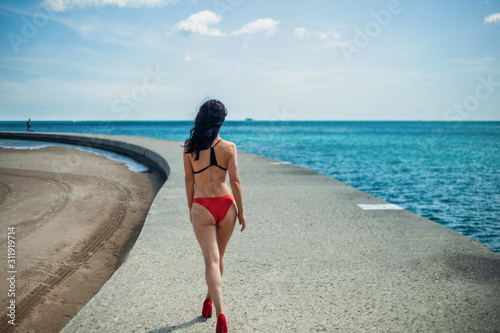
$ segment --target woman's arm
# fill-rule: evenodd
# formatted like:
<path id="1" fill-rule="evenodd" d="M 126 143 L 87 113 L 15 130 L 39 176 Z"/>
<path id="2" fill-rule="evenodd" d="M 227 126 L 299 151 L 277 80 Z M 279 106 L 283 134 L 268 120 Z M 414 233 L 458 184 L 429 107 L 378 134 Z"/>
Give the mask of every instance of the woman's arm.
<path id="1" fill-rule="evenodd" d="M 242 195 L 241 184 L 238 171 L 237 160 L 237 152 L 236 147 L 233 143 L 230 149 L 230 156 L 228 162 L 228 170 L 230 182 L 231 189 L 235 200 L 238 211 L 238 219 L 241 226 L 241 232 L 246 228 L 246 219 L 244 215 L 244 212 L 242 200 Z"/>
<path id="2" fill-rule="evenodd" d="M 187 199 L 188 208 L 191 209 L 192 205 L 193 198 L 194 192 L 194 175 L 191 163 L 189 158 L 189 154 L 184 154 L 184 159 L 183 157 L 184 162 L 185 178 L 185 184 Z"/>

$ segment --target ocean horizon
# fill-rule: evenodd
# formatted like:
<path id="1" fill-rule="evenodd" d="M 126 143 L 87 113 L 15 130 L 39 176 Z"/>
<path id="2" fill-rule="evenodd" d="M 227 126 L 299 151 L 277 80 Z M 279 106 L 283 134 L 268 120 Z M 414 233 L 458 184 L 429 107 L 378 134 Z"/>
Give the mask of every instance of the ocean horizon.
<path id="1" fill-rule="evenodd" d="M 276 120 L 229 121 L 221 129 L 220 136 L 235 143 L 239 150 L 292 163 L 332 177 L 363 191 L 420 215 L 470 237 L 490 247 L 494 252 L 500 252 L 500 121 L 469 121 L 465 122 L 380 120 L 347 121 L 297 120 L 286 121 Z M 31 129 L 36 132 L 58 132 L 140 136 L 181 141 L 187 140 L 193 121 L 31 121 Z M 26 121 L 0 121 L 0 131 L 26 131 Z"/>

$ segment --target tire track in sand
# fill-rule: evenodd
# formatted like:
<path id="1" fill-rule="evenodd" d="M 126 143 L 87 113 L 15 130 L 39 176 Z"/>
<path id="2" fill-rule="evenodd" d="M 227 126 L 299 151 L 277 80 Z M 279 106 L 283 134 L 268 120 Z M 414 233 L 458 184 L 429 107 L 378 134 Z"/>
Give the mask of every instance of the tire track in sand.
<path id="1" fill-rule="evenodd" d="M 30 292 L 27 296 L 20 301 L 16 307 L 16 322 L 19 322 L 27 316 L 33 307 L 44 301 L 43 296 L 77 270 L 82 264 L 86 262 L 101 245 L 105 241 L 106 241 L 121 224 L 126 215 L 127 209 L 126 205 L 128 194 L 127 190 L 118 183 L 100 178 L 92 177 L 97 179 L 101 183 L 105 184 L 115 189 L 116 195 L 115 205 L 113 207 L 110 220 L 105 222 L 84 241 L 81 248 L 77 251 L 73 251 L 68 260 L 51 275 L 37 287 Z M 3 320 L 0 324 L 0 332 L 12 332 L 15 327 L 7 323 L 7 320 Z M 3 312 L 3 318 L 6 318 L 6 312 Z"/>
<path id="2" fill-rule="evenodd" d="M 9 186 L 7 184 L 0 182 L 0 204 L 3 202 L 11 191 Z"/>
<path id="3" fill-rule="evenodd" d="M 16 238 L 22 237 L 41 225 L 42 224 L 50 219 L 57 214 L 64 208 L 69 200 L 69 195 L 71 191 L 71 187 L 68 183 L 61 181 L 56 181 L 54 180 L 50 182 L 56 186 L 56 191 L 57 197 L 44 212 L 35 218 L 22 221 L 16 225 Z M 1 172 L 4 174 L 19 177 L 23 177 L 37 179 L 37 177 L 26 175 L 25 174 L 21 175 L 18 173 L 13 173 Z M 8 239 L 4 239 L 0 241 L 0 246 L 6 243 Z M 0 189 L 0 204 L 2 201 L 1 192 L 2 190 Z M 2 183 L 0 183 L 0 187 L 1 188 Z"/>

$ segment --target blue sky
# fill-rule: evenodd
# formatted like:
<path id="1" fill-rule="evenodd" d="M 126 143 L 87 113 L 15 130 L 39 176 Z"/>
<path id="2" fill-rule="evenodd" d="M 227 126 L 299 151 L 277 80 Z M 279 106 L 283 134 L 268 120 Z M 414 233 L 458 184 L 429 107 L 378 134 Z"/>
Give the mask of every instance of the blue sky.
<path id="1" fill-rule="evenodd" d="M 21 1 L 0 1 L 0 120 L 188 120 L 192 120 L 200 104 L 207 98 L 217 98 L 227 105 L 230 121 L 251 118 L 261 120 L 500 120 L 500 0 L 475 1 L 379 0 L 344 1 L 326 0 L 304 1 L 224 0 L 51 0 Z"/>

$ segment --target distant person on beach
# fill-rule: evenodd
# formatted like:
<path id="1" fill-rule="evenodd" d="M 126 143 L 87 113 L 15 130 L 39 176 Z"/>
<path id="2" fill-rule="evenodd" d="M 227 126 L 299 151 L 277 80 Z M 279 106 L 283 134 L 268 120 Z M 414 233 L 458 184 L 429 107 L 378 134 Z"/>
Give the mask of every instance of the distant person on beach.
<path id="1" fill-rule="evenodd" d="M 234 143 L 220 139 L 219 130 L 224 122 L 227 111 L 224 105 L 220 101 L 209 100 L 201 106 L 195 120 L 194 126 L 190 132 L 190 138 L 184 143 L 184 158 L 185 182 L 188 206 L 192 225 L 203 254 L 205 263 L 205 273 L 208 290 L 202 309 L 202 315 L 206 320 L 212 316 L 212 300 L 216 310 L 217 320 L 216 333 L 227 332 L 227 326 L 223 308 L 221 277 L 224 269 L 223 258 L 225 250 L 234 230 L 237 217 L 241 226 L 241 232 L 246 228 L 246 220 L 243 210 L 241 185 L 237 165 L 237 151 Z M 226 176 L 228 172 L 230 184 L 234 199 L 226 183 Z"/>
<path id="2" fill-rule="evenodd" d="M 27 131 L 30 132 L 30 118 L 27 122 Z"/>

